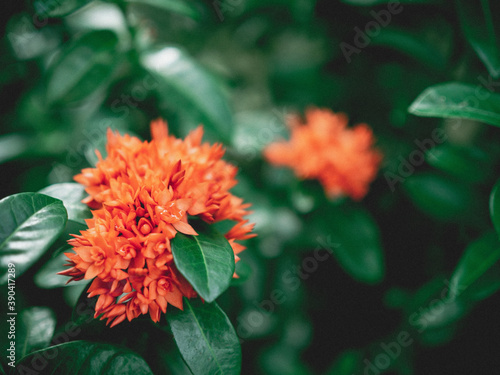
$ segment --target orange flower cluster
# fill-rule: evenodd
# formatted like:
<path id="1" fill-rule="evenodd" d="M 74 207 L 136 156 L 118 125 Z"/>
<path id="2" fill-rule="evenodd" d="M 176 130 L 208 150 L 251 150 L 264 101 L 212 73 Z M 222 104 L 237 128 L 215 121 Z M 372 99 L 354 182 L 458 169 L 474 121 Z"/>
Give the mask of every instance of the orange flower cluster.
<path id="1" fill-rule="evenodd" d="M 94 208 L 92 219 L 86 220 L 89 228 L 69 241 L 75 253 L 65 253 L 69 260 L 69 269 L 60 273 L 71 277 L 70 281 L 84 279 L 94 279 L 88 291 L 88 298 L 99 295 L 95 308 L 95 317 L 100 316 L 113 326 L 127 319 L 130 321 L 140 315 L 149 313 L 153 321 L 159 322 L 161 312 L 165 313 L 168 303 L 182 309 L 182 297 L 192 298 L 198 296 L 192 287 L 175 267 L 170 242 L 178 232 L 190 235 L 198 235 L 188 221 L 189 215 L 198 217 L 208 223 L 226 220 L 236 221 L 235 225 L 225 235 L 232 247 L 235 256 L 246 248 L 237 242 L 254 236 L 251 232 L 254 226 L 243 218 L 248 212 L 248 205 L 228 191 L 236 184 L 237 169 L 221 159 L 225 151 L 220 144 L 210 145 L 202 142 L 203 128 L 199 127 L 182 140 L 168 135 L 167 124 L 159 119 L 151 124 L 152 142 L 141 142 L 138 138 L 127 135 L 123 136 L 108 130 L 107 156 L 104 160 L 98 152 L 99 160 L 95 168 L 84 169 L 74 180 L 84 185 L 89 196 L 83 202 Z"/>
<path id="2" fill-rule="evenodd" d="M 289 123 L 291 130 L 291 139 L 287 142 L 278 142 L 268 145 L 263 154 L 271 164 L 282 166 L 287 166 L 294 169 L 296 175 L 302 179 L 318 179 L 322 185 L 327 195 L 334 197 L 347 195 L 356 200 L 360 200 L 366 195 L 369 185 L 375 177 L 382 159 L 382 154 L 373 148 L 374 138 L 371 129 L 365 124 L 359 124 L 352 128 L 347 128 L 348 118 L 343 114 L 335 114 L 329 110 L 312 108 L 306 111 L 306 121 L 304 125 L 296 116 Z"/>

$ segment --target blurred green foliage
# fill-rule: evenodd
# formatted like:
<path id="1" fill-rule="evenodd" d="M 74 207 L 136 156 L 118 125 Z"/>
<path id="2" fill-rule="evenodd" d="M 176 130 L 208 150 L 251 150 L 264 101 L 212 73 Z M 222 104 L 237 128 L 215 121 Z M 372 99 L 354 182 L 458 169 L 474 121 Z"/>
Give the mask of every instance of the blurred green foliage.
<path id="1" fill-rule="evenodd" d="M 84 286 L 67 286 L 55 272 L 63 267 L 62 253 L 69 235 L 82 229 L 88 211 L 78 203 L 83 193 L 71 176 L 96 163 L 95 148 L 103 152 L 108 127 L 149 139 L 149 121 L 159 117 L 167 119 L 171 133 L 181 137 L 200 123 L 206 128 L 206 140 L 222 142 L 227 147 L 226 158 L 239 167 L 238 185 L 233 190 L 251 204 L 258 237 L 249 240 L 236 269 L 242 280 L 234 279 L 229 290 L 196 316 L 171 316 L 176 321 L 222 324 L 221 333 L 230 329 L 218 305 L 226 312 L 241 343 L 243 374 L 491 374 L 500 364 L 496 349 L 500 344 L 498 310 L 500 279 L 498 240 L 500 216 L 498 185 L 500 150 L 500 3 L 486 0 L 339 0 L 107 0 L 33 0 L 7 2 L 2 13 L 0 139 L 0 198 L 0 262 L 3 282 L 8 278 L 9 259 L 16 254 L 16 309 L 19 313 L 17 359 L 26 364 L 42 349 L 42 358 L 49 344 L 58 344 L 58 354 L 45 369 L 63 368 L 68 373 L 86 362 L 83 373 L 122 373 L 118 365 L 128 366 L 130 373 L 189 374 L 175 343 L 183 329 L 157 329 L 146 319 L 120 325 L 110 331 L 92 317 L 92 302 L 82 292 Z M 362 202 L 328 201 L 317 181 L 298 181 L 291 171 L 272 167 L 264 161 L 260 152 L 270 141 L 287 137 L 286 119 L 289 114 L 302 112 L 311 105 L 349 114 L 352 123 L 369 123 L 385 156 L 379 176 Z M 9 288 L 0 286 L 0 310 L 5 318 Z M 39 221 L 38 212 L 48 212 L 58 224 Z M 214 357 L 200 360 L 198 370 L 212 368 Z M 4 354 L 0 359 L 4 373 L 14 373 Z M 0 341 L 8 347 L 6 323 L 1 324 Z M 222 336 L 215 336 L 212 351 L 223 348 Z"/>

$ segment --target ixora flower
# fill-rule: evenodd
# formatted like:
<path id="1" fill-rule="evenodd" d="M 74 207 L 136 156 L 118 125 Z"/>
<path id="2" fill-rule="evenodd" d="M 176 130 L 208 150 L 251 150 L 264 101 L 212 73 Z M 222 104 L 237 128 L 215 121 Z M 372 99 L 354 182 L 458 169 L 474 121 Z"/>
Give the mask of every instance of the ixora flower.
<path id="1" fill-rule="evenodd" d="M 327 195 L 333 198 L 346 195 L 355 200 L 360 200 L 366 195 L 369 185 L 375 177 L 382 159 L 382 154 L 377 150 L 373 148 L 374 138 L 371 129 L 365 124 L 359 124 L 351 128 L 347 128 L 348 118 L 343 114 L 336 114 L 327 109 L 310 108 L 306 112 L 306 122 L 302 124 L 298 117 L 293 117 L 289 123 L 291 130 L 291 136 L 288 142 L 283 141 L 269 144 L 264 151 L 264 155 L 270 163 L 279 166 L 286 166 L 292 168 L 300 179 L 318 179 L 322 185 Z"/>
<path id="2" fill-rule="evenodd" d="M 86 220 L 89 228 L 69 241 L 75 253 L 65 253 L 69 260 L 68 269 L 59 273 L 71 277 L 70 281 L 85 279 L 94 279 L 88 290 L 89 298 L 99 295 L 95 308 L 95 317 L 99 316 L 113 326 L 127 319 L 130 321 L 140 315 L 149 313 L 153 321 L 159 322 L 161 312 L 165 313 L 168 303 L 182 310 L 182 297 L 195 298 L 197 293 L 176 267 L 170 241 L 179 233 L 196 236 L 198 232 L 190 225 L 190 218 L 196 217 L 209 224 L 225 220 L 235 223 L 225 235 L 235 255 L 235 261 L 240 260 L 236 255 L 246 248 L 238 242 L 252 237 L 253 224 L 244 219 L 249 205 L 228 191 L 236 184 L 237 168 L 222 160 L 225 149 L 219 144 L 202 143 L 203 128 L 199 127 L 188 135 L 184 141 L 168 135 L 168 129 L 165 122 L 158 120 L 151 124 L 152 142 L 142 142 L 137 138 L 108 131 L 107 156 L 104 160 L 97 151 L 99 160 L 95 168 L 84 169 L 74 180 L 84 185 L 89 196 L 83 201 L 93 208 L 93 218 Z"/>

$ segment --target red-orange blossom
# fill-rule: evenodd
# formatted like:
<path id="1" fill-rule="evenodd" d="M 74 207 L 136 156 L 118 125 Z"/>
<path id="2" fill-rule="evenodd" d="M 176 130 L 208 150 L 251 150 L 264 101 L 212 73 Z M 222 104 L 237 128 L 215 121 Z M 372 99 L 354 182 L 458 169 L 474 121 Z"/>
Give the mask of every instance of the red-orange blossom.
<path id="1" fill-rule="evenodd" d="M 273 164 L 292 168 L 297 176 L 302 179 L 318 179 L 323 186 L 325 191 L 330 197 L 349 196 L 356 201 L 362 199 L 368 191 L 369 185 L 376 176 L 382 159 L 382 154 L 373 147 L 375 142 L 371 129 L 365 124 L 359 124 L 351 128 L 347 127 L 348 117 L 340 113 L 336 114 L 327 109 L 310 108 L 306 112 L 306 120 L 304 124 L 295 116 L 289 123 L 291 134 L 290 140 L 272 143 L 264 150 L 264 154 L 268 161 Z"/>
<path id="2" fill-rule="evenodd" d="M 60 273 L 69 276 L 70 280 L 94 279 L 88 291 L 90 297 L 99 296 L 95 308 L 95 317 L 100 316 L 113 326 L 127 319 L 130 321 L 140 315 L 149 313 L 153 321 L 159 321 L 161 312 L 165 313 L 168 303 L 182 309 L 182 297 L 192 298 L 198 296 L 192 287 L 177 269 L 174 263 L 170 242 L 178 232 L 190 235 L 198 235 L 189 222 L 189 216 L 195 216 L 209 223 L 225 220 L 235 221 L 234 226 L 225 235 L 235 254 L 235 260 L 239 260 L 237 254 L 246 248 L 237 241 L 252 237 L 253 224 L 244 219 L 249 205 L 228 191 L 236 184 L 237 168 L 222 160 L 224 149 L 220 144 L 202 143 L 203 129 L 199 127 L 182 140 L 168 134 L 166 122 L 158 120 L 151 123 L 152 141 L 148 142 L 128 135 L 123 136 L 108 130 L 107 157 L 103 159 L 99 153 L 97 167 L 84 169 L 74 180 L 84 185 L 89 196 L 83 201 L 93 208 L 93 218 L 86 220 L 89 228 L 69 241 L 75 251 L 67 254 L 70 268 Z"/>

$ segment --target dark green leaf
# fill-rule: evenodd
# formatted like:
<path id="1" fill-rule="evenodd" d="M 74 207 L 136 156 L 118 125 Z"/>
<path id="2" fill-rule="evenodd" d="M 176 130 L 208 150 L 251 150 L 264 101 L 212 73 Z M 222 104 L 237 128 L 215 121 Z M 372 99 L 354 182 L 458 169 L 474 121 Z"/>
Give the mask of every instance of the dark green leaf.
<path id="1" fill-rule="evenodd" d="M 291 375 L 308 375 L 312 373 L 301 358 L 300 353 L 297 349 L 279 342 L 271 346 L 266 347 L 261 356 L 260 361 L 263 371 L 267 375 L 280 375 L 284 374 Z"/>
<path id="2" fill-rule="evenodd" d="M 0 136 L 0 164 L 7 161 L 14 159 L 20 156 L 28 150 L 28 146 L 29 142 L 27 137 L 19 134 L 9 134 Z"/>
<path id="3" fill-rule="evenodd" d="M 67 305 L 72 308 L 77 304 L 78 300 L 82 293 L 85 289 L 88 289 L 89 285 L 90 284 L 84 284 L 84 283 L 76 285 L 71 285 L 71 282 L 68 286 L 63 289 L 62 290 L 64 300 Z"/>
<path id="4" fill-rule="evenodd" d="M 475 302 L 480 301 L 487 298 L 491 296 L 499 290 L 500 290 L 500 262 L 496 262 L 494 265 L 489 268 L 475 281 L 464 290 L 459 295 L 460 300 Z"/>
<path id="5" fill-rule="evenodd" d="M 404 188 L 406 192 L 416 206 L 425 213 L 443 221 L 453 221 L 462 220 L 468 218 L 472 220 L 475 218 L 471 214 L 477 211 L 479 204 L 479 197 L 474 187 L 465 185 L 461 182 L 457 181 L 453 179 L 444 177 L 438 174 L 425 172 L 408 177 L 404 183 Z"/>
<path id="6" fill-rule="evenodd" d="M 448 82 L 450 83 L 439 84 L 428 88 L 416 98 L 409 108 L 409 112 L 418 116 L 434 117 L 453 118 L 465 118 L 484 122 L 496 126 L 500 126 L 500 95 L 489 92 L 484 88 L 479 91 L 477 86 L 455 82 Z"/>
<path id="7" fill-rule="evenodd" d="M 16 277 L 20 276 L 26 270 L 43 254 L 64 230 L 67 220 L 67 213 L 61 201 L 41 194 L 33 193 L 21 193 L 4 198 L 0 202 L 0 270 L 1 274 L 0 283 L 5 283 L 7 279 L 7 270 L 9 262 L 14 264 Z"/>
<path id="8" fill-rule="evenodd" d="M 335 361 L 330 369 L 327 373 L 329 375 L 351 375 L 362 371 L 363 364 L 362 366 L 363 354 L 359 351 L 350 350 L 341 354 Z"/>
<path id="9" fill-rule="evenodd" d="M 500 180 L 498 180 L 495 185 L 491 193 L 490 198 L 489 204 L 491 220 L 492 220 L 494 227 L 498 235 L 500 236 Z"/>
<path id="10" fill-rule="evenodd" d="M 373 45 L 381 45 L 393 48 L 415 59 L 428 67 L 438 70 L 443 70 L 446 65 L 446 60 L 441 51 L 428 42 L 422 39 L 421 35 L 403 30 L 395 29 L 384 29 L 376 36 L 372 38 Z"/>
<path id="11" fill-rule="evenodd" d="M 17 363 L 16 368 L 18 372 L 26 374 L 31 373 L 44 374 L 68 374 L 91 375 L 121 375 L 125 374 L 144 375 L 152 375 L 150 368 L 142 358 L 133 352 L 127 349 L 117 347 L 107 344 L 84 341 L 75 341 L 53 346 L 46 349 L 35 352 L 25 357 Z"/>
<path id="12" fill-rule="evenodd" d="M 483 0 L 457 0 L 457 7 L 462 27 L 467 39 L 485 65 L 490 75 L 497 79 L 500 75 L 500 51 L 499 47 L 500 39 L 498 34 L 495 28 L 498 27 L 498 7 L 495 1 Z M 493 16 L 497 17 L 496 21 Z"/>
<path id="13" fill-rule="evenodd" d="M 251 160 L 261 156 L 263 148 L 268 144 L 280 138 L 286 138 L 289 133 L 284 121 L 284 114 L 275 109 L 274 111 L 247 111 L 236 114 L 235 119 L 235 126 L 232 139 L 232 144 L 244 160 Z"/>
<path id="14" fill-rule="evenodd" d="M 87 324 L 96 323 L 101 327 L 105 325 L 105 321 L 99 321 L 98 319 L 94 319 L 95 307 L 98 297 L 96 296 L 88 299 L 88 290 L 91 282 L 89 282 L 88 286 L 84 288 L 77 300 L 72 312 L 72 320 L 75 324 L 79 325 L 83 325 Z"/>
<path id="15" fill-rule="evenodd" d="M 225 96 L 216 81 L 200 66 L 190 57 L 180 49 L 172 47 L 168 47 L 154 51 L 143 53 L 141 60 L 143 65 L 160 83 L 158 90 L 165 102 L 179 101 L 178 105 L 182 106 L 187 113 L 193 112 L 199 114 L 200 118 L 208 128 L 210 128 L 222 138 L 229 139 L 232 129 L 232 116 Z"/>
<path id="16" fill-rule="evenodd" d="M 36 350 L 44 348 L 48 346 L 53 335 L 56 325 L 56 320 L 55 315 L 52 310 L 46 307 L 30 307 L 19 314 L 16 324 L 16 354 L 19 359 Z"/>
<path id="17" fill-rule="evenodd" d="M 142 349 L 146 352 L 143 356 L 154 373 L 157 374 L 193 375 L 191 371 L 183 359 L 182 356 L 177 347 L 170 331 L 169 331 L 162 319 L 161 326 L 164 329 L 158 329 L 157 325 L 154 326 L 149 317 L 147 317 L 149 326 L 145 326 L 148 332 L 147 340 L 151 343 Z M 163 343 L 160 345 L 156 344 L 159 342 Z"/>
<path id="18" fill-rule="evenodd" d="M 491 175 L 493 165 L 488 154 L 477 148 L 471 148 L 459 147 L 448 144 L 442 144 L 431 149 L 426 152 L 426 159 L 429 164 L 462 180 L 469 182 L 475 182 L 480 183 L 486 181 Z"/>
<path id="19" fill-rule="evenodd" d="M 87 205 L 83 204 L 81 201 L 88 195 L 85 191 L 82 185 L 75 183 L 60 183 L 58 184 L 51 185 L 39 191 L 40 194 L 44 194 L 61 200 L 66 208 L 68 215 L 68 219 L 86 225 L 85 219 L 88 219 L 92 217 L 90 210 Z"/>
<path id="20" fill-rule="evenodd" d="M 113 109 L 109 110 L 103 109 L 94 113 L 85 123 L 82 135 L 86 138 L 85 147 L 79 147 L 83 152 L 86 159 L 91 166 L 95 166 L 99 159 L 97 156 L 96 151 L 100 153 L 103 158 L 106 158 L 107 154 L 106 146 L 107 142 L 107 133 L 108 129 L 123 135 L 127 134 L 134 137 L 141 139 L 141 137 L 130 129 L 136 126 L 137 114 L 134 115 L 133 106 L 128 111 L 128 104 L 123 102 L 123 106 L 115 107 L 112 105 Z M 127 108 L 126 112 L 122 112 L 123 108 Z M 119 89 L 121 93 L 124 89 Z M 120 94 L 111 94 L 111 96 L 116 95 Z M 135 92 L 132 87 L 132 92 Z"/>
<path id="21" fill-rule="evenodd" d="M 205 300 L 209 302 L 213 301 L 229 287 L 235 268 L 234 253 L 229 243 L 222 234 L 218 233 L 208 225 L 203 225 L 197 236 L 185 235 L 178 232 L 171 242 L 174 261 L 177 268 L 191 284 L 198 294 Z"/>
<path id="22" fill-rule="evenodd" d="M 240 374 L 241 362 L 241 352 L 239 340 L 231 323 L 225 314 L 216 303 L 203 303 L 200 299 L 192 300 L 184 299 L 184 311 L 177 309 L 168 311 L 166 316 L 178 347 L 185 361 L 195 375 L 202 374 Z"/>
<path id="23" fill-rule="evenodd" d="M 436 347 L 444 345 L 450 342 L 453 338 L 456 332 L 457 326 L 457 322 L 452 322 L 452 323 L 432 329 L 427 329 L 420 334 L 419 339 L 421 345 L 429 347 Z"/>
<path id="24" fill-rule="evenodd" d="M 397 3 L 406 4 L 424 4 L 429 3 L 434 4 L 438 4 L 442 3 L 442 0 L 400 0 L 396 2 L 392 0 L 340 0 L 344 3 L 352 5 L 361 6 L 370 6 L 375 5 L 392 3 L 397 4 Z"/>
<path id="25" fill-rule="evenodd" d="M 318 215 L 317 219 L 318 226 L 324 231 L 323 236 L 326 236 L 327 246 L 332 247 L 327 250 L 331 251 L 345 271 L 358 281 L 372 284 L 380 282 L 384 277 L 385 270 L 383 250 L 381 244 L 379 230 L 376 223 L 368 212 L 359 206 L 355 207 L 348 206 L 338 207 L 329 206 L 327 211 Z M 325 246 L 321 241 L 320 243 L 323 247 Z"/>
<path id="26" fill-rule="evenodd" d="M 68 268 L 63 265 L 69 261 L 62 251 L 59 251 L 60 253 L 45 263 L 43 267 L 35 274 L 34 278 L 35 284 L 39 287 L 48 289 L 52 288 L 63 287 L 67 285 L 73 286 L 85 283 L 88 283 L 88 280 L 83 279 L 79 281 L 74 281 L 69 284 L 66 283 L 71 279 L 69 277 L 56 274 Z M 70 252 L 71 247 L 64 247 L 64 252 Z"/>
<path id="27" fill-rule="evenodd" d="M 85 98 L 96 91 L 105 87 L 109 84 L 116 66 L 119 59 L 118 46 L 118 38 L 115 33 L 108 30 L 100 30 L 87 33 L 72 43 L 62 51 L 54 63 L 51 65 L 47 83 L 46 99 L 48 103 L 71 102 L 77 101 Z"/>
<path id="28" fill-rule="evenodd" d="M 231 279 L 231 285 L 236 286 L 236 285 L 240 285 L 247 281 L 250 276 L 251 276 L 252 272 L 252 268 L 245 262 L 241 260 L 235 264 L 235 273 L 240 277 Z"/>
<path id="29" fill-rule="evenodd" d="M 200 19 L 200 14 L 198 10 L 192 6 L 192 4 L 187 2 L 176 0 L 124 0 L 129 3 L 141 5 L 143 4 L 151 6 L 159 9 L 173 12 L 187 16 L 196 19 Z"/>
<path id="30" fill-rule="evenodd" d="M 32 1 L 33 7 L 39 19 L 45 19 L 47 16 L 52 17 L 58 17 L 66 15 L 93 1 L 93 0 L 36 0 Z"/>
<path id="31" fill-rule="evenodd" d="M 455 270 L 451 279 L 449 295 L 453 298 L 458 297 L 462 293 L 500 259 L 500 243 L 497 234 L 492 231 L 487 233 L 475 241 L 468 245 Z"/>

